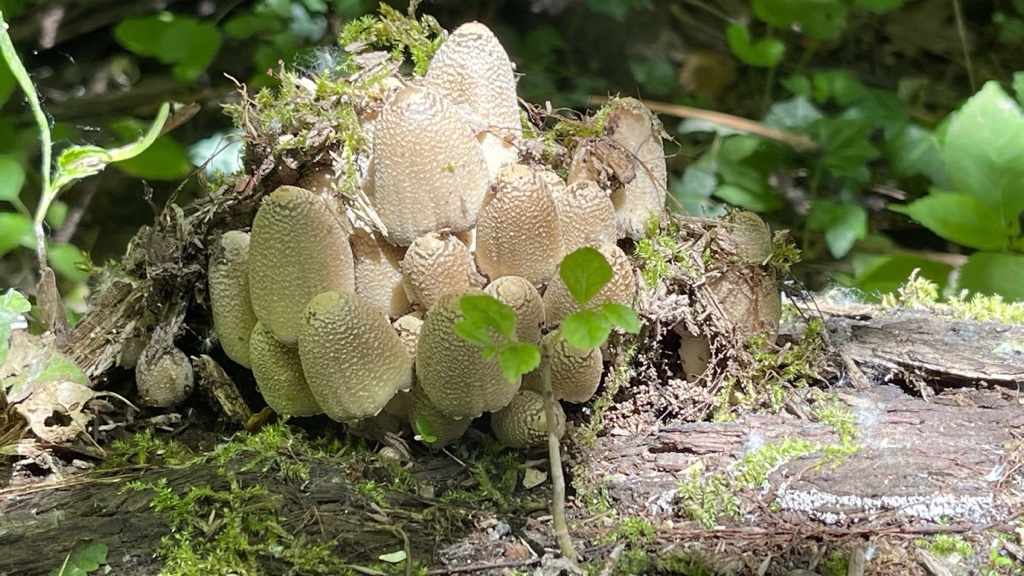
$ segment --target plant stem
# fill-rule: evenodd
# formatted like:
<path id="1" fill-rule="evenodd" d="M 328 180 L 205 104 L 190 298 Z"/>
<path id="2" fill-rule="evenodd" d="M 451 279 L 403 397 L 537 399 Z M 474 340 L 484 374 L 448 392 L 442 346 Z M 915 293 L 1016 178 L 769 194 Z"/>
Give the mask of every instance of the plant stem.
<path id="1" fill-rule="evenodd" d="M 570 536 L 565 515 L 565 484 L 560 454 L 560 441 L 557 434 L 557 424 L 554 406 L 555 401 L 551 383 L 551 354 L 547 344 L 542 344 L 541 349 L 542 384 L 543 388 L 545 417 L 548 431 L 548 439 L 549 461 L 551 470 L 552 492 L 552 519 L 555 538 L 563 557 L 576 560 L 576 552 Z"/>
<path id="2" fill-rule="evenodd" d="M 0 52 L 25 95 L 40 131 L 41 141 L 41 172 L 43 187 L 42 195 L 35 214 L 34 227 L 37 244 L 37 253 L 41 270 L 47 267 L 45 244 L 45 236 L 42 225 L 49 206 L 58 192 L 52 188 L 51 173 L 51 135 L 48 121 L 41 107 L 35 88 L 27 71 L 19 58 L 8 33 L 9 26 L 3 18 L 2 12 L 0 12 Z"/>

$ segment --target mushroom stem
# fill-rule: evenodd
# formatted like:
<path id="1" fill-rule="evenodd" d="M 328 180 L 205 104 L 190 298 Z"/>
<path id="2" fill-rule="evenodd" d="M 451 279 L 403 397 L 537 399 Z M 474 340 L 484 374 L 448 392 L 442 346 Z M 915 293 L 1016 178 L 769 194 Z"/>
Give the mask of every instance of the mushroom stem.
<path id="1" fill-rule="evenodd" d="M 548 432 L 548 447 L 552 486 L 552 518 L 554 535 L 562 556 L 575 562 L 577 555 L 570 536 L 565 515 L 565 483 L 560 454 L 560 445 L 555 408 L 555 400 L 551 383 L 551 351 L 548 343 L 541 343 L 542 388 L 545 416 Z"/>

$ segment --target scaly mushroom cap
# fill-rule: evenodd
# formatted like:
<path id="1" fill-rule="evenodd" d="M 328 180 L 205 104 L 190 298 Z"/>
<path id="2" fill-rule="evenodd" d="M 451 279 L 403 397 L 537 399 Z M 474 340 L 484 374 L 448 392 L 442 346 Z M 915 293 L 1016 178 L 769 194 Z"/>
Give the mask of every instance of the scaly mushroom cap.
<path id="1" fill-rule="evenodd" d="M 520 137 L 522 132 L 517 100 L 514 68 L 506 52 L 491 30 L 485 25 L 478 22 L 470 22 L 459 27 L 448 37 L 435 54 L 424 77 L 430 85 L 454 103 L 464 103 L 483 124 L 477 134 L 487 160 L 489 173 L 493 176 L 501 166 L 514 163 L 518 155 L 517 148 L 505 137 Z"/>
<path id="2" fill-rule="evenodd" d="M 558 214 L 561 252 L 562 257 L 580 248 L 597 243 L 614 244 L 619 236 L 619 227 L 614 206 L 608 194 L 598 186 L 596 182 L 589 180 L 580 180 L 571 185 L 553 189 L 552 196 Z"/>
<path id="3" fill-rule="evenodd" d="M 487 166 L 479 145 L 473 133 L 447 99 L 430 89 L 410 85 L 399 91 L 384 107 L 374 129 L 372 174 L 373 182 L 373 203 L 391 241 L 405 247 L 418 237 L 435 230 L 462 232 L 473 227 L 488 184 Z"/>
<path id="4" fill-rule="evenodd" d="M 553 274 L 560 258 L 558 219 L 554 202 L 542 177 L 535 170 L 523 165 L 518 164 L 500 168 L 494 183 L 484 200 L 478 218 L 476 240 L 476 261 L 482 273 L 493 279 L 509 275 L 522 276 L 536 285 L 544 284 Z"/>
<path id="5" fill-rule="evenodd" d="M 307 382 L 318 404 L 331 419 L 347 422 L 370 417 L 379 413 L 398 391 L 409 389 L 412 383 L 412 359 L 405 346 L 385 318 L 371 303 L 353 293 L 332 292 L 320 293 L 310 301 L 303 316 L 303 326 L 298 341 L 300 358 Z"/>
<path id="6" fill-rule="evenodd" d="M 541 340 L 541 326 L 544 321 L 543 301 L 535 286 L 527 279 L 517 276 L 504 276 L 493 281 L 485 288 L 485 292 L 515 310 L 517 318 L 516 329 L 516 340 L 538 344 Z"/>
<path id="7" fill-rule="evenodd" d="M 447 293 L 428 312 L 419 335 L 415 365 L 417 380 L 436 408 L 453 419 L 474 418 L 486 411 L 495 411 L 505 406 L 520 387 L 520 378 L 510 382 L 504 376 L 498 358 L 484 359 L 481 346 L 465 341 L 454 332 L 454 324 L 463 318 L 459 305 L 461 297 L 466 294 L 483 294 L 482 290 L 470 290 L 463 293 Z"/>
<path id="8" fill-rule="evenodd" d="M 249 345 L 250 334 L 257 320 L 251 305 L 248 269 L 248 257 L 250 241 L 249 234 L 239 231 L 229 231 L 224 233 L 215 245 L 208 264 L 209 293 L 215 330 L 225 353 L 230 359 L 247 368 L 250 368 Z"/>
<path id="9" fill-rule="evenodd" d="M 736 252 L 742 262 L 752 264 L 762 264 L 767 260 L 771 252 L 772 244 L 771 233 L 766 223 L 756 213 L 748 211 L 736 211 L 727 215 L 723 224 L 724 230 L 734 243 Z"/>
<path id="10" fill-rule="evenodd" d="M 607 260 L 613 271 L 613 278 L 591 299 L 594 305 L 609 302 L 632 306 L 636 295 L 636 284 L 631 264 L 623 251 L 614 244 L 593 245 Z M 580 310 L 561 277 L 556 274 L 543 295 L 546 325 L 551 328 L 557 326 L 567 316 Z"/>
<path id="11" fill-rule="evenodd" d="M 436 408 L 419 386 L 415 386 L 412 392 L 412 399 L 409 414 L 409 422 L 415 431 L 417 427 L 417 421 L 421 419 L 425 422 L 430 432 L 436 439 L 431 442 L 423 442 L 433 448 L 440 448 L 462 437 L 472 422 L 472 418 L 454 419 L 446 415 Z"/>
<path id="12" fill-rule="evenodd" d="M 423 312 L 413 312 L 400 317 L 393 322 L 392 326 L 409 352 L 411 357 L 415 357 L 416 353 L 416 346 L 423 322 Z"/>
<path id="13" fill-rule="evenodd" d="M 760 266 L 748 265 L 729 270 L 722 276 L 708 280 L 708 287 L 714 293 L 721 304 L 725 316 L 732 322 L 741 338 L 746 339 L 758 334 L 766 334 L 772 343 L 777 336 L 781 315 L 781 294 L 776 280 Z"/>
<path id="14" fill-rule="evenodd" d="M 450 292 L 462 292 L 478 284 L 472 255 L 466 246 L 454 236 L 446 233 L 432 232 L 416 239 L 409 247 L 400 265 L 405 292 L 410 302 L 415 306 L 424 310 L 430 309 L 443 294 Z"/>
<path id="15" fill-rule="evenodd" d="M 138 361 L 136 368 L 136 380 L 140 402 L 148 406 L 164 408 L 178 404 L 185 400 L 192 391 L 194 379 L 192 367 L 188 358 L 182 351 L 175 347 L 161 348 L 150 345 L 146 347 Z"/>
<path id="16" fill-rule="evenodd" d="M 392 245 L 377 235 L 359 229 L 349 238 L 354 259 L 354 271 L 355 293 L 366 299 L 379 308 L 383 314 L 391 318 L 397 318 L 409 312 L 411 307 L 402 282 L 400 263 L 404 255 L 404 250 Z"/>
<path id="17" fill-rule="evenodd" d="M 544 445 L 548 439 L 547 422 L 542 394 L 529 390 L 520 390 L 506 407 L 494 413 L 491 418 L 491 427 L 499 441 L 506 446 L 513 448 L 528 448 Z M 559 439 L 565 434 L 565 413 L 556 400 L 554 408 L 557 421 L 556 434 Z"/>
<path id="18" fill-rule="evenodd" d="M 621 98 L 610 104 L 612 108 L 605 122 L 605 134 L 619 146 L 625 157 L 633 161 L 632 179 L 613 190 L 610 197 L 614 205 L 622 234 L 636 240 L 642 236 L 652 213 L 659 215 L 664 209 L 667 190 L 667 169 L 661 135 L 663 128 L 657 117 L 638 100 L 631 98 Z M 581 162 L 582 157 L 575 155 L 569 170 L 569 183 L 584 179 L 598 180 L 598 176 L 588 162 Z"/>
<path id="19" fill-rule="evenodd" d="M 297 349 L 280 343 L 260 322 L 253 328 L 250 340 L 250 353 L 252 360 L 252 370 L 260 392 L 269 407 L 279 414 L 298 416 L 309 416 L 324 413 L 312 393 L 305 379 Z"/>
<path id="20" fill-rule="evenodd" d="M 347 236 L 338 218 L 319 197 L 304 189 L 283 185 L 268 196 L 257 211 L 252 227 L 249 258 L 250 294 L 256 317 L 283 344 L 292 346 L 296 344 L 302 323 L 302 315 L 310 299 L 319 293 L 332 290 L 354 292 L 354 270 L 353 259 Z"/>
<path id="21" fill-rule="evenodd" d="M 552 391 L 556 399 L 576 403 L 586 402 L 591 399 L 599 386 L 603 370 L 601 349 L 581 350 L 568 343 L 563 337 L 560 329 L 551 332 L 544 336 L 541 346 L 547 348 L 549 355 L 542 358 L 542 363 L 538 368 L 523 377 L 523 389 L 542 392 L 542 376 L 545 363 L 550 363 L 550 372 Z"/>

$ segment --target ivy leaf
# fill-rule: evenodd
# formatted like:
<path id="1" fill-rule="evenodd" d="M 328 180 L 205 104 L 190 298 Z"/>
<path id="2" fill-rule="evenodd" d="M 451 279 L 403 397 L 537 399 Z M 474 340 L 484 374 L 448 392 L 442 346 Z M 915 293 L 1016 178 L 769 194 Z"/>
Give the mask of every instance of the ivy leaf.
<path id="1" fill-rule="evenodd" d="M 891 136 L 885 143 L 884 150 L 894 175 L 898 177 L 907 177 L 917 175 L 923 175 L 938 187 L 950 187 L 938 139 L 933 132 L 917 125 L 908 125 Z"/>
<path id="2" fill-rule="evenodd" d="M 990 81 L 955 114 L 945 135 L 943 153 L 950 180 L 956 189 L 971 195 L 991 208 L 1002 225 L 1017 217 L 1024 208 L 1024 115 L 1017 103 L 1004 92 L 998 82 Z"/>
<path id="3" fill-rule="evenodd" d="M 876 159 L 881 153 L 869 143 L 869 136 L 873 129 L 871 123 L 858 119 L 836 118 L 821 118 L 810 125 L 810 134 L 822 147 L 821 164 L 839 175 L 853 175 L 870 161 Z"/>
<path id="4" fill-rule="evenodd" d="M 606 318 L 610 321 L 612 325 L 630 334 L 637 334 L 639 331 L 639 319 L 634 310 L 627 306 L 620 304 L 608 302 L 602 306 L 602 310 Z"/>
<path id="5" fill-rule="evenodd" d="M 823 117 L 821 112 L 808 97 L 800 94 L 788 100 L 774 102 L 765 118 L 764 123 L 770 126 L 788 130 L 804 128 L 813 122 Z"/>
<path id="6" fill-rule="evenodd" d="M 104 542 L 95 540 L 79 540 L 74 547 L 60 569 L 51 570 L 51 575 L 60 576 L 85 576 L 89 573 L 97 570 L 107 563 L 108 546 Z"/>
<path id="7" fill-rule="evenodd" d="M 999 251 L 1005 249 L 1014 231 L 1007 229 L 1006 225 L 992 209 L 974 197 L 961 193 L 932 189 L 929 194 L 905 206 L 890 206 L 890 210 L 908 215 L 942 238 L 974 249 Z"/>
<path id="8" fill-rule="evenodd" d="M 860 205 L 849 203 L 838 204 L 827 199 L 816 199 L 812 205 L 808 217 L 808 227 L 823 232 L 832 257 L 839 259 L 847 255 L 856 241 L 864 238 L 868 231 L 868 218 L 867 211 Z"/>
<path id="9" fill-rule="evenodd" d="M 460 309 L 466 321 L 475 326 L 490 328 L 511 340 L 515 332 L 516 324 L 516 314 L 512 308 L 489 295 L 483 294 L 477 295 L 471 294 L 460 297 Z M 466 332 L 473 332 L 475 336 L 480 336 L 475 328 Z M 492 340 L 488 339 L 488 344 Z"/>
<path id="10" fill-rule="evenodd" d="M 8 351 L 10 337 L 13 325 L 20 315 L 31 310 L 31 306 L 27 299 L 19 292 L 12 288 L 0 297 L 0 366 L 5 364 Z"/>
<path id="11" fill-rule="evenodd" d="M 821 40 L 830 40 L 838 37 L 846 26 L 847 7 L 841 0 L 752 0 L 752 5 L 755 15 L 764 22 L 781 29 L 797 29 L 809 37 Z"/>
<path id="12" fill-rule="evenodd" d="M 513 381 L 525 374 L 533 370 L 539 366 L 541 358 L 540 352 L 537 346 L 531 343 L 525 342 L 515 342 L 502 347 L 499 357 L 500 362 L 504 375 L 509 381 Z"/>
<path id="13" fill-rule="evenodd" d="M 589 350 L 601 346 L 607 339 L 611 329 L 611 323 L 605 315 L 599 312 L 591 310 L 584 310 L 567 316 L 564 320 L 561 328 L 563 337 L 571 345 L 582 350 Z"/>
<path id="14" fill-rule="evenodd" d="M 762 38 L 753 42 L 747 26 L 736 24 L 730 24 L 726 31 L 726 37 L 730 50 L 743 62 L 752 66 L 767 68 L 775 66 L 782 60 L 785 52 L 785 45 L 779 40 L 775 38 Z"/>
<path id="15" fill-rule="evenodd" d="M 582 306 L 591 300 L 613 277 L 613 270 L 603 255 L 596 249 L 589 247 L 583 247 L 565 256 L 559 267 L 559 274 L 574 299 Z"/>
<path id="16" fill-rule="evenodd" d="M 868 258 L 851 258 L 857 272 L 853 283 L 868 296 L 877 299 L 877 295 L 895 292 L 907 280 L 913 271 L 918 270 L 918 275 L 936 283 L 941 291 L 947 285 L 950 272 L 953 267 L 922 258 L 902 255 L 898 256 L 872 256 Z"/>
<path id="17" fill-rule="evenodd" d="M 988 294 L 1001 294 L 1006 300 L 1017 301 L 1024 301 L 1024 284 L 1020 280 L 1024 275 L 1024 255 L 1012 253 L 998 252 L 976 252 L 969 257 L 967 262 L 961 268 L 960 278 L 958 287 L 973 292 Z"/>

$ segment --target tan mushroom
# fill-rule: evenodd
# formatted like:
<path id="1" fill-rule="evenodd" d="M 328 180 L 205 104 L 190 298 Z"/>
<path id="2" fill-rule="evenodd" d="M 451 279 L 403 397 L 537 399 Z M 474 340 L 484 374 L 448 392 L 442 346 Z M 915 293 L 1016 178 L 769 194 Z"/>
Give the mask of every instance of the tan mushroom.
<path id="1" fill-rule="evenodd" d="M 549 365 L 552 389 L 555 399 L 576 403 L 586 402 L 591 399 L 599 386 L 603 370 L 602 354 L 600 348 L 581 350 L 568 343 L 563 337 L 560 329 L 551 332 L 544 336 L 541 346 L 548 351 L 539 367 L 523 377 L 522 389 L 542 392 L 542 376 L 545 365 Z"/>
<path id="2" fill-rule="evenodd" d="M 446 98 L 431 89 L 410 85 L 399 91 L 385 106 L 374 128 L 372 173 L 373 183 L 373 205 L 392 242 L 405 247 L 424 234 L 439 230 L 462 232 L 473 227 L 488 184 L 487 166 L 479 145 L 473 133 Z"/>
<path id="3" fill-rule="evenodd" d="M 544 445 L 548 439 L 547 420 L 545 416 L 543 395 L 530 390 L 520 390 L 506 407 L 494 413 L 491 418 L 491 427 L 499 441 L 506 446 L 514 448 L 530 448 Z M 563 409 L 556 401 L 554 406 L 556 419 L 556 436 L 560 439 L 565 433 L 565 415 Z"/>
<path id="4" fill-rule="evenodd" d="M 400 317 L 393 322 L 392 326 L 406 347 L 409 352 L 411 357 L 415 357 L 416 353 L 416 345 L 423 322 L 423 312 L 413 312 Z"/>
<path id="5" fill-rule="evenodd" d="M 405 292 L 410 302 L 419 309 L 424 310 L 430 309 L 443 294 L 454 291 L 461 292 L 480 284 L 475 268 L 472 255 L 466 246 L 454 236 L 446 233 L 432 232 L 416 239 L 408 249 L 400 265 Z"/>
<path id="6" fill-rule="evenodd" d="M 504 276 L 489 283 L 485 289 L 486 293 L 514 309 L 517 317 L 516 332 L 516 340 L 539 344 L 541 339 L 541 326 L 544 322 L 544 315 L 542 298 L 534 285 L 527 279 L 517 276 Z"/>
<path id="7" fill-rule="evenodd" d="M 410 389 L 412 382 L 412 359 L 403 343 L 387 321 L 372 304 L 354 293 L 332 292 L 320 293 L 310 301 L 303 316 L 303 326 L 298 339 L 299 354 L 306 380 L 318 404 L 331 419 L 346 422 L 372 417 L 379 413 L 398 391 Z"/>
<path id="8" fill-rule="evenodd" d="M 136 381 L 140 402 L 147 406 L 163 408 L 170 407 L 183 402 L 192 392 L 194 380 L 193 370 L 189 359 L 180 349 L 173 347 L 166 348 L 149 344 L 140 357 L 136 366 Z"/>
<path id="9" fill-rule="evenodd" d="M 622 250 L 613 244 L 602 244 L 594 246 L 606 259 L 613 269 L 613 277 L 592 300 L 592 304 L 601 304 L 609 302 L 632 306 L 636 295 L 636 282 L 629 259 Z M 543 295 L 546 325 L 551 328 L 560 324 L 565 317 L 580 310 L 580 306 L 576 303 L 562 279 L 556 274 Z"/>
<path id="10" fill-rule="evenodd" d="M 506 405 L 520 386 L 520 378 L 510 381 L 504 375 L 497 357 L 484 359 L 481 346 L 465 341 L 454 332 L 454 324 L 463 318 L 460 307 L 460 298 L 466 294 L 483 294 L 482 290 L 471 290 L 464 293 L 447 293 L 428 311 L 419 335 L 415 363 L 416 376 L 419 384 L 436 408 L 451 418 L 474 418 L 486 411 L 498 410 Z"/>
<path id="11" fill-rule="evenodd" d="M 375 305 L 385 315 L 391 318 L 398 318 L 410 311 L 410 303 L 403 285 L 400 264 L 404 254 L 404 250 L 390 244 L 378 235 L 357 228 L 350 239 L 354 260 L 354 274 L 355 292 Z"/>
<path id="12" fill-rule="evenodd" d="M 609 104 L 611 109 L 604 123 L 605 133 L 616 145 L 621 156 L 632 165 L 628 173 L 632 177 L 612 190 L 610 197 L 615 207 L 621 233 L 635 240 L 641 238 L 652 213 L 659 216 L 664 209 L 667 190 L 667 169 L 662 141 L 662 125 L 655 115 L 638 100 L 631 98 L 620 98 Z M 585 154 L 576 154 L 570 167 L 568 182 L 571 184 L 579 180 L 599 180 L 599 175 Z"/>
<path id="13" fill-rule="evenodd" d="M 239 231 L 229 231 L 224 233 L 215 245 L 208 264 L 208 275 L 209 293 L 215 330 L 225 353 L 230 359 L 247 368 L 250 368 L 249 349 L 249 338 L 257 320 L 251 304 L 248 269 L 248 260 L 250 240 L 249 234 Z"/>
<path id="14" fill-rule="evenodd" d="M 432 448 L 440 448 L 462 437 L 471 424 L 473 419 L 468 417 L 457 419 L 449 417 L 436 408 L 419 386 L 415 386 L 412 392 L 412 398 L 409 413 L 409 421 L 414 430 L 421 432 L 427 432 L 435 438 L 431 441 L 421 440 Z M 418 430 L 421 425 L 426 427 L 426 430 Z"/>
<path id="15" fill-rule="evenodd" d="M 354 292 L 354 264 L 347 236 L 339 219 L 320 198 L 305 189 L 282 185 L 264 200 L 255 217 L 252 228 L 249 255 L 250 294 L 254 311 L 261 323 L 283 344 L 292 346 L 296 344 L 302 323 L 303 312 L 312 296 L 327 291 Z"/>
<path id="16" fill-rule="evenodd" d="M 253 374 L 260 392 L 269 407 L 279 414 L 298 416 L 309 416 L 323 413 L 306 382 L 297 348 L 286 346 L 280 342 L 258 322 L 253 329 L 250 341 Z"/>
<path id="17" fill-rule="evenodd" d="M 483 148 L 490 174 L 494 175 L 499 167 L 516 162 L 518 152 L 512 140 L 521 136 L 522 131 L 517 100 L 514 68 L 507 54 L 499 41 L 487 26 L 478 22 L 470 22 L 459 27 L 448 37 L 435 54 L 424 78 L 431 86 L 453 102 L 465 104 L 481 125 L 477 129 L 477 137 Z"/>
<path id="18" fill-rule="evenodd" d="M 476 262 L 482 273 L 493 279 L 510 275 L 521 276 L 538 286 L 547 282 L 553 274 L 560 258 L 558 219 L 554 202 L 542 177 L 533 168 L 517 164 L 501 168 L 480 209 L 476 235 Z"/>
<path id="19" fill-rule="evenodd" d="M 619 227 L 614 206 L 607 192 L 601 189 L 596 182 L 589 180 L 580 180 L 571 185 L 553 189 L 552 194 L 558 216 L 560 245 L 560 256 L 563 257 L 579 248 L 597 243 L 615 244 L 619 236 Z"/>

